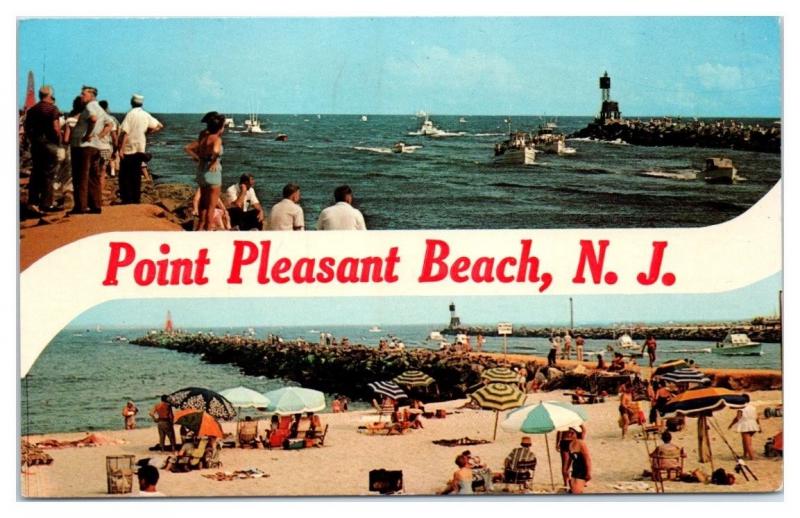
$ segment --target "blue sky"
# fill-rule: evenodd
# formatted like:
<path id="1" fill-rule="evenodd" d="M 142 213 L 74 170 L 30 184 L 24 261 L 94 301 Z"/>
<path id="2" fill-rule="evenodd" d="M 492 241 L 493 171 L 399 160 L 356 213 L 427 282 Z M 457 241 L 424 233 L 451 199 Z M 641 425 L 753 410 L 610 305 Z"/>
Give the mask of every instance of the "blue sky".
<path id="1" fill-rule="evenodd" d="M 534 296 L 530 297 L 342 297 L 336 298 L 190 299 L 119 300 L 105 303 L 86 312 L 73 320 L 69 327 L 82 327 L 100 325 L 107 327 L 162 327 L 167 310 L 171 311 L 176 327 L 221 327 L 278 326 L 447 324 L 449 320 L 448 306 L 451 300 L 457 304 L 457 312 L 465 325 L 495 324 L 504 320 L 519 324 L 563 326 L 569 324 L 569 296 Z M 573 296 L 576 326 L 594 324 L 720 321 L 748 319 L 758 316 L 776 316 L 778 311 L 778 293 L 782 285 L 782 274 L 776 274 L 753 285 L 726 293 L 691 295 L 616 295 Z"/>
<path id="2" fill-rule="evenodd" d="M 66 108 L 84 83 L 96 86 L 115 111 L 126 108 L 132 92 L 144 93 L 148 110 L 159 113 L 219 111 L 242 114 L 256 108 L 263 113 L 321 113 L 410 114 L 422 109 L 435 114 L 470 115 L 594 115 L 599 109 L 598 77 L 607 69 L 612 78 L 612 98 L 619 101 L 624 115 L 747 116 L 779 116 L 781 112 L 781 30 L 779 18 L 620 17 L 614 18 L 382 18 L 72 19 L 24 20 L 18 24 L 18 104 L 22 104 L 28 69 L 54 86 L 60 107 Z"/>

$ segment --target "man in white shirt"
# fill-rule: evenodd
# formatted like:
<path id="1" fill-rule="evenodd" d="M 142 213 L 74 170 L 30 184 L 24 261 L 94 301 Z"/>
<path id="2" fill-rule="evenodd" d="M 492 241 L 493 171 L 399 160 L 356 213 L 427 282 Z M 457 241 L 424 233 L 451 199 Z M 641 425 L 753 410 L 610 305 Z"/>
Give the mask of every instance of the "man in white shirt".
<path id="1" fill-rule="evenodd" d="M 81 114 L 76 129 L 79 139 L 81 166 L 78 171 L 78 178 L 73 178 L 75 205 L 72 212 L 78 214 L 87 213 L 100 214 L 102 206 L 102 177 L 99 168 L 100 152 L 111 148 L 110 144 L 103 141 L 113 128 L 112 121 L 96 100 L 97 89 L 90 86 L 84 86 L 81 93 L 81 97 L 85 104 L 85 108 Z"/>
<path id="2" fill-rule="evenodd" d="M 359 210 L 352 207 L 353 196 L 351 188 L 345 184 L 336 188 L 334 192 L 334 196 L 336 204 L 325 209 L 321 212 L 317 224 L 317 230 L 366 230 L 365 222 L 362 214 Z"/>
<path id="3" fill-rule="evenodd" d="M 304 230 L 304 215 L 302 207 L 299 206 L 300 196 L 300 189 L 298 185 L 293 183 L 288 183 L 282 190 L 283 199 L 272 207 L 269 220 L 269 230 L 282 231 L 300 231 Z"/>
<path id="4" fill-rule="evenodd" d="M 231 185 L 226 191 L 227 205 L 232 227 L 238 227 L 239 230 L 262 230 L 264 217 L 263 211 L 254 189 L 255 183 L 255 177 L 251 174 L 243 174 L 240 178 L 238 184 Z"/>
<path id="5" fill-rule="evenodd" d="M 140 94 L 134 94 L 130 101 L 132 109 L 127 113 L 120 127 L 120 135 L 118 145 L 120 162 L 119 183 L 120 199 L 123 204 L 140 204 L 141 192 L 142 166 L 149 158 L 146 152 L 146 135 L 160 130 L 164 127 L 160 122 L 142 108 L 144 99 Z"/>
<path id="6" fill-rule="evenodd" d="M 164 497 L 165 495 L 157 490 L 157 485 L 159 478 L 159 473 L 157 468 L 149 464 L 140 465 L 137 475 L 140 490 L 137 496 L 144 497 Z"/>

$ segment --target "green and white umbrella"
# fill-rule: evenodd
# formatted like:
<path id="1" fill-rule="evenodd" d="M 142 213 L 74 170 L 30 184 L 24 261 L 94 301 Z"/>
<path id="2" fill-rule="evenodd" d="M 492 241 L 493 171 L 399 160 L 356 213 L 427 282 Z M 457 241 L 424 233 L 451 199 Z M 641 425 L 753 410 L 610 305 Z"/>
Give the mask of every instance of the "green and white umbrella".
<path id="1" fill-rule="evenodd" d="M 485 409 L 494 410 L 496 414 L 493 439 L 496 439 L 497 425 L 499 417 L 499 412 L 519 407 L 525 403 L 526 395 L 514 385 L 505 383 L 490 383 L 472 393 L 469 397 L 475 401 L 481 408 Z"/>
<path id="2" fill-rule="evenodd" d="M 426 387 L 435 382 L 434 378 L 418 370 L 408 370 L 393 379 L 393 381 L 399 385 L 410 387 Z"/>
<path id="3" fill-rule="evenodd" d="M 485 382 L 506 383 L 519 383 L 519 374 L 508 367 L 495 367 L 486 370 L 481 373 L 481 377 Z"/>
<path id="4" fill-rule="evenodd" d="M 323 393 L 315 390 L 299 387 L 285 387 L 265 393 L 264 396 L 270 401 L 267 406 L 267 410 L 279 415 L 290 415 L 308 412 L 317 412 L 327 407 Z"/>
<path id="5" fill-rule="evenodd" d="M 572 427 L 579 427 L 583 423 L 588 420 L 588 416 L 584 410 L 568 403 L 549 401 L 541 402 L 536 405 L 528 405 L 510 412 L 505 420 L 500 425 L 506 431 L 515 431 L 532 434 L 544 434 L 550 474 L 551 486 L 554 490 L 552 466 L 547 433 L 557 430 L 562 430 Z"/>
<path id="6" fill-rule="evenodd" d="M 256 391 L 242 386 L 231 388 L 219 392 L 224 397 L 236 407 L 256 407 L 261 408 L 266 407 L 270 404 L 270 400 L 267 397 Z"/>

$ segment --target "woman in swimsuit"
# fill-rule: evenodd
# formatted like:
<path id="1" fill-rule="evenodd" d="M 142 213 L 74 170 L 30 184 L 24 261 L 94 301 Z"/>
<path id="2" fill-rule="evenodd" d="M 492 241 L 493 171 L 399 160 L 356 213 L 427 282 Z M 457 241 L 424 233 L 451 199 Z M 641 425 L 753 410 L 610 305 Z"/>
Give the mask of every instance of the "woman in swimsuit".
<path id="1" fill-rule="evenodd" d="M 558 431 L 556 437 L 556 450 L 560 453 L 561 459 L 561 465 L 562 477 L 565 489 L 570 487 L 570 465 L 571 465 L 569 448 L 573 438 L 574 431 L 570 428 L 565 431 Z M 580 429 L 579 438 L 585 439 L 586 435 L 586 430 L 585 425 L 581 424 Z"/>
<path id="2" fill-rule="evenodd" d="M 574 428 L 570 428 L 571 440 L 569 447 L 570 464 L 572 470 L 569 482 L 570 486 L 570 493 L 577 494 L 583 493 L 585 486 L 591 479 L 591 459 L 587 445 L 581 437 L 582 433 Z"/>
<path id="3" fill-rule="evenodd" d="M 221 173 L 222 169 L 220 160 L 223 150 L 221 135 L 224 131 L 225 123 L 225 116 L 216 112 L 210 112 L 201 119 L 207 126 L 206 130 L 200 133 L 198 140 L 191 143 L 185 147 L 185 151 L 198 164 L 196 179 L 201 192 L 199 221 L 198 230 L 214 230 L 214 209 L 217 207 L 222 183 Z"/>

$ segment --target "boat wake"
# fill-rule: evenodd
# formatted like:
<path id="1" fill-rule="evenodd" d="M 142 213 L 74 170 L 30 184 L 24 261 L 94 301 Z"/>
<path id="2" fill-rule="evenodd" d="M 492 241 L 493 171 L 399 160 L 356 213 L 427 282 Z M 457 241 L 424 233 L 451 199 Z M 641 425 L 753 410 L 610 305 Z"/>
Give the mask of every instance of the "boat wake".
<path id="1" fill-rule="evenodd" d="M 454 132 L 440 131 L 436 133 L 432 134 L 429 133 L 427 134 L 422 131 L 407 132 L 407 136 L 426 136 L 432 138 L 438 138 L 459 137 L 469 135 L 465 132 Z"/>
<path id="2" fill-rule="evenodd" d="M 629 143 L 619 138 L 612 140 L 604 140 L 587 137 L 574 137 L 565 139 L 568 141 L 591 142 L 613 145 L 630 145 Z"/>
<path id="3" fill-rule="evenodd" d="M 481 137 L 486 137 L 493 136 L 491 137 L 498 136 L 505 136 L 505 133 L 474 133 L 476 134 L 472 134 L 472 136 Z"/>
<path id="4" fill-rule="evenodd" d="M 675 349 L 670 351 L 666 351 L 664 352 L 673 353 L 692 353 L 696 354 L 699 353 L 710 353 L 712 352 L 711 348 L 703 348 L 699 349 Z"/>
<path id="5" fill-rule="evenodd" d="M 359 151 L 364 151 L 382 154 L 393 154 L 408 153 L 412 153 L 416 150 L 424 146 L 418 145 L 407 145 L 403 147 L 401 152 L 396 151 L 391 148 L 379 147 L 370 147 L 356 146 L 351 149 Z"/>
<path id="6" fill-rule="evenodd" d="M 637 176 L 684 181 L 691 180 L 695 180 L 699 171 L 694 169 L 664 170 L 653 169 L 655 170 L 648 170 L 637 173 Z"/>

